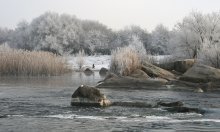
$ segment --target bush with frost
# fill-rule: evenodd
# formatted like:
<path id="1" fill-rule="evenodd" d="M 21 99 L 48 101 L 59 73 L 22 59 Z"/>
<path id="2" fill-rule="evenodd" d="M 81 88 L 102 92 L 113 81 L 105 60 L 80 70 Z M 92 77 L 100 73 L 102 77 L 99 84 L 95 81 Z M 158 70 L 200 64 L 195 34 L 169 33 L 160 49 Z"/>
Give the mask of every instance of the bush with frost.
<path id="1" fill-rule="evenodd" d="M 199 57 L 198 61 L 210 66 L 217 68 L 220 68 L 220 49 L 216 44 L 215 46 L 211 46 L 209 47 L 203 48 L 201 54 L 200 52 Z"/>
<path id="2" fill-rule="evenodd" d="M 138 55 L 137 51 L 136 51 L 130 47 L 124 47 L 120 48 L 115 49 L 117 50 L 112 51 L 110 67 L 110 71 L 119 75 L 126 76 L 131 74 L 132 72 L 141 67 L 141 61 Z"/>
<path id="3" fill-rule="evenodd" d="M 85 60 L 85 54 L 84 50 L 80 50 L 76 55 L 76 62 L 80 70 L 81 69 L 82 69 L 83 64 L 84 66 Z"/>

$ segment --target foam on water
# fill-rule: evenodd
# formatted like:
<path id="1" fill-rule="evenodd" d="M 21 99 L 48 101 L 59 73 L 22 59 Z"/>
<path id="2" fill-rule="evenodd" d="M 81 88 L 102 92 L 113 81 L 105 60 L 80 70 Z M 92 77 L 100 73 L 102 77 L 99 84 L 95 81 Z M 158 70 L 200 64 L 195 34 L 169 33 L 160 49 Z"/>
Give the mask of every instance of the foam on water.
<path id="1" fill-rule="evenodd" d="M 128 117 L 119 116 L 115 117 L 117 116 L 109 116 L 111 117 L 103 116 L 86 116 L 82 115 L 68 114 L 60 114 L 56 115 L 53 115 L 45 116 L 49 118 L 53 118 L 68 119 L 87 119 L 96 120 L 100 120 L 115 119 L 120 119 L 118 120 L 123 119 L 127 118 Z"/>
<path id="2" fill-rule="evenodd" d="M 198 117 L 202 117 L 204 115 L 197 113 L 176 113 L 168 115 L 169 117 L 181 119 L 192 118 Z"/>
<path id="3" fill-rule="evenodd" d="M 125 122 L 158 122 L 175 123 L 185 123 L 202 122 L 213 122 L 220 123 L 220 119 L 176 119 L 169 116 L 153 116 L 155 115 L 141 117 L 137 115 L 133 116 L 132 117 L 132 118 L 121 116 L 87 116 L 83 115 L 69 114 L 60 114 L 56 115 L 50 115 L 45 117 L 49 118 L 53 118 L 66 119 L 81 119 L 98 120 L 115 120 Z M 194 113 L 189 113 L 185 114 L 180 114 L 175 115 L 175 116 L 179 115 L 177 116 L 194 116 L 195 118 L 195 114 L 198 118 L 198 116 L 202 116 L 201 115 Z"/>
<path id="4" fill-rule="evenodd" d="M 7 117 L 23 117 L 25 115 L 7 115 Z"/>

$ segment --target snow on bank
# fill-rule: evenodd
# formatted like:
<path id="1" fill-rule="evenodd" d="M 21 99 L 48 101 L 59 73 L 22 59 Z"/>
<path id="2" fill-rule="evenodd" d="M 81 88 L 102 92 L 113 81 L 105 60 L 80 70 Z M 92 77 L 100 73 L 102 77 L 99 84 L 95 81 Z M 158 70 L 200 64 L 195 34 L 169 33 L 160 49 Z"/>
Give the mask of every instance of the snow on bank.
<path id="1" fill-rule="evenodd" d="M 168 60 L 173 56 L 169 55 L 153 55 L 155 56 L 151 56 L 155 63 L 158 64 L 159 64 L 164 61 Z"/>
<path id="2" fill-rule="evenodd" d="M 84 62 L 83 68 L 91 68 L 93 70 L 100 70 L 103 67 L 109 69 L 110 65 L 110 61 L 111 57 L 110 55 L 99 55 L 97 56 L 85 56 L 84 58 L 85 64 Z M 68 61 L 68 63 L 72 69 L 77 70 L 79 70 L 79 66 L 77 64 L 77 57 L 73 56 L 69 56 L 67 57 L 66 57 Z M 161 62 L 164 60 L 169 58 L 171 56 L 167 55 L 158 55 L 156 56 L 152 56 L 152 57 L 155 61 L 155 62 L 159 64 Z M 94 69 L 92 67 L 92 66 L 94 63 L 95 67 Z"/>
<path id="3" fill-rule="evenodd" d="M 84 62 L 83 68 L 91 68 L 92 70 L 92 66 L 94 63 L 95 67 L 93 70 L 99 70 L 103 67 L 109 69 L 110 59 L 110 55 L 102 55 L 98 56 L 85 56 L 84 58 L 85 64 Z M 79 67 L 77 64 L 77 57 L 73 56 L 68 56 L 70 57 L 67 57 L 68 62 L 71 67 L 76 70 L 80 68 Z"/>

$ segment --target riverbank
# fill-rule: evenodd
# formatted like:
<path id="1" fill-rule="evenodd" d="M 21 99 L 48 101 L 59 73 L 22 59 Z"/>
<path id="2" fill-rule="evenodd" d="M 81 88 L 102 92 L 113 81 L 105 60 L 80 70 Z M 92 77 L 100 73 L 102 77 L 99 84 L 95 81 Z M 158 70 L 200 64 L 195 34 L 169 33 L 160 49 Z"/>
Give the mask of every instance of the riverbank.
<path id="1" fill-rule="evenodd" d="M 83 69 L 88 68 L 89 68 L 95 71 L 99 71 L 102 67 L 109 69 L 110 60 L 111 56 L 109 55 L 99 55 L 95 56 L 87 56 L 83 57 L 84 61 L 84 63 L 82 67 Z M 74 70 L 79 70 L 79 67 L 77 63 L 77 57 L 73 56 L 70 56 L 66 57 L 66 58 L 70 67 Z M 95 67 L 93 69 L 93 63 Z"/>

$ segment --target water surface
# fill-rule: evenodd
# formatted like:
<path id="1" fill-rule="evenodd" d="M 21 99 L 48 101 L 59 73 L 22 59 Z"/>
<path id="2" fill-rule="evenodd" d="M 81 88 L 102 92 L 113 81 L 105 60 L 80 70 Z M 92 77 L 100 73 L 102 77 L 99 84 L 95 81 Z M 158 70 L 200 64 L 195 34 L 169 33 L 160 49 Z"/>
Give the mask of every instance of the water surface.
<path id="1" fill-rule="evenodd" d="M 152 102 L 156 102 L 161 100 L 166 101 L 183 101 L 186 106 L 192 107 L 196 107 L 206 110 L 205 114 L 191 113 L 172 113 L 167 111 L 162 108 L 146 108 L 118 107 L 99 108 L 89 107 L 70 107 L 71 94 L 82 84 L 91 85 L 93 86 L 102 79 L 97 72 L 89 76 L 87 76 L 83 73 L 76 72 L 76 73 L 53 77 L 0 77 L 0 131 L 5 132 L 34 132 L 53 131 L 53 132 L 68 131 L 146 131 L 220 131 L 220 103 L 219 92 L 197 93 L 187 92 L 181 92 L 169 90 L 137 90 L 133 89 L 128 90 L 124 89 L 101 89 L 102 92 L 106 94 L 109 99 L 113 101 L 129 101 Z"/>

